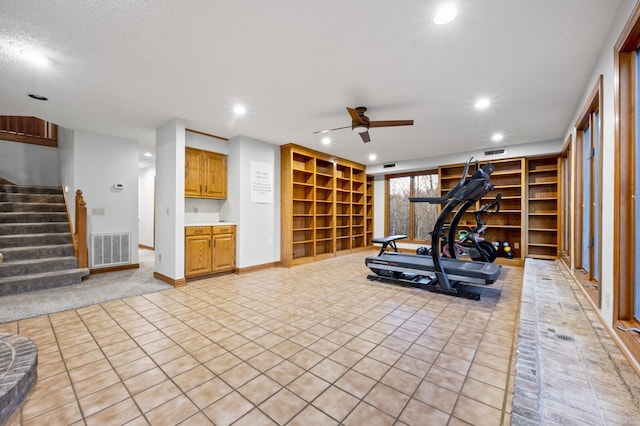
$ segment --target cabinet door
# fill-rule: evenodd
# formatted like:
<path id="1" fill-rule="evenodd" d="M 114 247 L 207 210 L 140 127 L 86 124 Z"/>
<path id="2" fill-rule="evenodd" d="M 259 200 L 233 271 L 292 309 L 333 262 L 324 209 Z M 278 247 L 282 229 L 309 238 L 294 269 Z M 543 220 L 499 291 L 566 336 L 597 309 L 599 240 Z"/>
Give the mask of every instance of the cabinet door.
<path id="1" fill-rule="evenodd" d="M 196 149 L 186 148 L 185 151 L 185 197 L 200 197 L 202 193 L 202 160 L 201 151 Z"/>
<path id="2" fill-rule="evenodd" d="M 203 196 L 204 197 L 208 198 L 227 199 L 227 158 L 225 155 L 207 152 L 204 152 Z"/>
<path id="3" fill-rule="evenodd" d="M 212 258 L 211 235 L 194 235 L 192 236 L 187 236 L 185 240 L 185 277 L 210 273 L 212 270 Z"/>
<path id="4" fill-rule="evenodd" d="M 221 234 L 219 235 L 214 235 L 214 271 L 228 270 L 235 268 L 235 236 L 232 234 Z"/>

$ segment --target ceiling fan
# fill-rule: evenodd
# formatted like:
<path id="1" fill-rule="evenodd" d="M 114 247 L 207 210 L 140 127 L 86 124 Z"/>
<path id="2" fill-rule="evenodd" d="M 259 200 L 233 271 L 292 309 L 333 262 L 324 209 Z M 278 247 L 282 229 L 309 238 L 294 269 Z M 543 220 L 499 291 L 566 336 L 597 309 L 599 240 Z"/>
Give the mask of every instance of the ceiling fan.
<path id="1" fill-rule="evenodd" d="M 368 108 L 361 106 L 354 108 L 346 107 L 347 110 L 352 119 L 352 125 L 348 126 L 314 132 L 314 134 L 349 128 L 358 133 L 364 142 L 370 142 L 370 137 L 368 132 L 369 128 L 413 125 L 413 120 L 397 120 L 375 121 L 370 121 L 368 117 L 365 114 Z"/>

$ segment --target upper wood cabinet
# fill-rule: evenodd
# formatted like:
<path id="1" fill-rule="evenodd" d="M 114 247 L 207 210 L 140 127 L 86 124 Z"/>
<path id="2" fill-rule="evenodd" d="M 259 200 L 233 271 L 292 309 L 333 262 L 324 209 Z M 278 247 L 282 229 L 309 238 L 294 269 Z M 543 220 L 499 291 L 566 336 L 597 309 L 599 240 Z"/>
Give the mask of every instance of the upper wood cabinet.
<path id="1" fill-rule="evenodd" d="M 185 197 L 202 198 L 223 199 L 227 199 L 227 155 L 187 147 L 185 150 Z"/>

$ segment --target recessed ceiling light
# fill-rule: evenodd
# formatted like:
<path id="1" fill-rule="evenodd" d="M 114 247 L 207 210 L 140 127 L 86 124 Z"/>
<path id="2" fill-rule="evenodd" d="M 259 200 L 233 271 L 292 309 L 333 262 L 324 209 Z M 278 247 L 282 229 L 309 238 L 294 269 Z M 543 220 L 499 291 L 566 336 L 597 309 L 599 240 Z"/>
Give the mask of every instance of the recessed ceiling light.
<path id="1" fill-rule="evenodd" d="M 504 139 L 504 135 L 501 133 L 494 133 L 491 138 L 492 141 L 497 142 L 501 141 Z"/>
<path id="2" fill-rule="evenodd" d="M 433 22 L 438 25 L 443 25 L 448 23 L 452 21 L 457 15 L 457 10 L 455 6 L 451 3 L 447 3 L 440 6 L 436 11 L 436 13 L 433 18 Z"/>
<path id="3" fill-rule="evenodd" d="M 325 145 L 329 145 L 331 143 L 331 139 L 328 137 L 323 137 L 322 139 L 322 143 Z"/>
<path id="4" fill-rule="evenodd" d="M 375 161 L 377 158 L 378 157 L 374 154 L 370 154 L 368 158 L 369 158 L 370 161 Z"/>
<path id="5" fill-rule="evenodd" d="M 145 155 L 143 156 L 148 157 L 152 157 L 152 154 L 149 152 L 147 152 L 143 154 Z"/>
<path id="6" fill-rule="evenodd" d="M 236 105 L 233 110 L 234 113 L 238 115 L 243 115 L 247 113 L 246 108 L 242 105 Z"/>
<path id="7" fill-rule="evenodd" d="M 48 101 L 48 98 L 44 96 L 36 94 L 28 94 L 28 95 L 30 98 L 42 101 Z"/>
<path id="8" fill-rule="evenodd" d="M 491 103 L 489 99 L 487 98 L 481 98 L 476 101 L 475 106 L 476 109 L 481 109 L 479 110 L 485 109 L 490 106 Z"/>
<path id="9" fill-rule="evenodd" d="M 41 53 L 35 50 L 31 49 L 21 49 L 20 52 L 24 58 L 33 64 L 38 66 L 43 67 L 47 66 L 49 62 L 47 58 Z"/>

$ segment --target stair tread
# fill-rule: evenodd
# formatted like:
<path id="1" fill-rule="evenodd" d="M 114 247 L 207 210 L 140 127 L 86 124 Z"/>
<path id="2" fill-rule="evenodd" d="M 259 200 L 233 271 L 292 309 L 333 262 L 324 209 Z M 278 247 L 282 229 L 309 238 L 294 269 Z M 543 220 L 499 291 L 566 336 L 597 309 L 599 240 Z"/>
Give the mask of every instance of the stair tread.
<path id="1" fill-rule="evenodd" d="M 25 250 L 44 250 L 49 249 L 62 248 L 73 247 L 73 243 L 67 243 L 63 244 L 53 244 L 34 246 L 29 246 L 9 247 L 0 249 L 0 253 L 5 254 L 9 252 L 17 252 Z"/>
<path id="2" fill-rule="evenodd" d="M 0 267 L 5 266 L 10 266 L 21 265 L 42 263 L 46 262 L 61 261 L 76 260 L 76 256 L 61 256 L 57 257 L 53 257 L 34 259 L 24 259 L 16 260 L 4 261 L 0 265 Z"/>
<path id="3" fill-rule="evenodd" d="M 76 275 L 87 276 L 90 272 L 88 268 L 75 268 L 73 269 L 69 269 L 54 271 L 37 273 L 33 274 L 29 274 L 17 276 L 4 277 L 0 277 L 0 284 L 25 280 L 34 279 L 46 278 L 60 276 L 71 276 Z"/>

